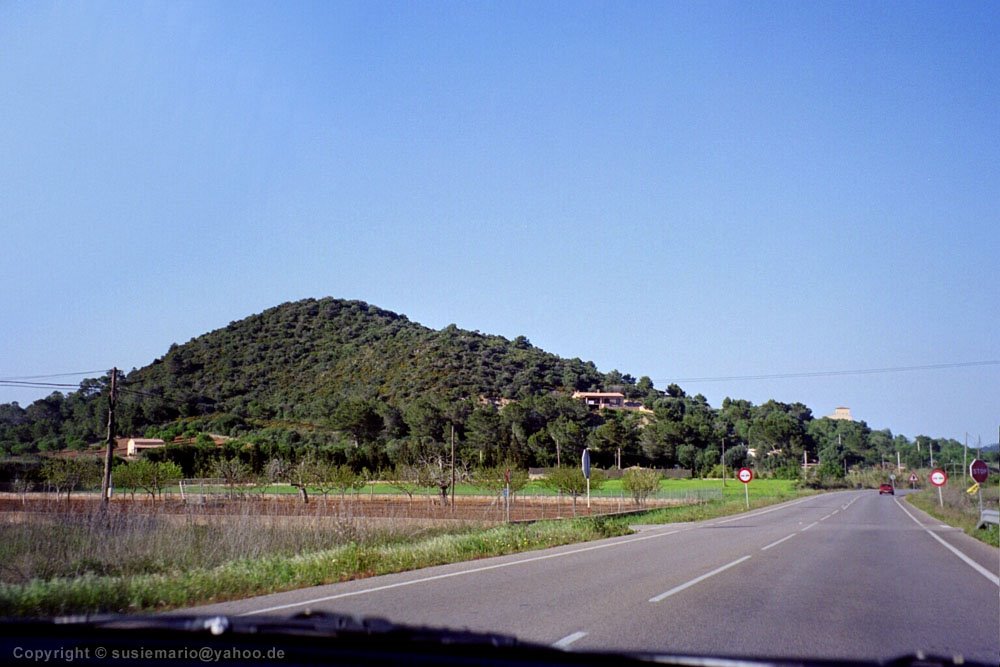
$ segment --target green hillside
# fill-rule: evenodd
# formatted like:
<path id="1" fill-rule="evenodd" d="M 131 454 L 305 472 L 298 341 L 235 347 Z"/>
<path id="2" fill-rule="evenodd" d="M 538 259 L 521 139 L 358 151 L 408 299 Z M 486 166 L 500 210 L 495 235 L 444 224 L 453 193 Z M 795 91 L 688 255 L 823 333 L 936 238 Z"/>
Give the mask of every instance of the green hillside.
<path id="1" fill-rule="evenodd" d="M 514 340 L 462 330 L 452 325 L 437 332 L 399 315 L 361 302 L 329 299 L 289 302 L 201 336 L 183 345 L 174 345 L 163 358 L 126 376 L 126 386 L 164 397 L 164 409 L 172 406 L 193 414 L 223 411 L 256 416 L 313 419 L 326 418 L 339 401 L 351 397 L 374 399 L 399 406 L 421 396 L 458 398 L 483 396 L 512 398 L 560 389 L 585 389 L 598 386 L 605 380 L 592 363 L 563 359 L 534 347 L 523 336 Z"/>
<path id="2" fill-rule="evenodd" d="M 283 304 L 178 345 L 147 366 L 119 376 L 117 433 L 197 443 L 159 454 L 171 457 L 190 475 L 209 472 L 217 461 L 238 458 L 259 474 L 270 459 L 293 461 L 308 455 L 370 471 L 442 455 L 454 435 L 461 460 L 473 465 L 509 462 L 525 467 L 574 461 L 588 447 L 596 465 L 680 466 L 696 474 L 720 474 L 724 450 L 726 466 L 754 465 L 759 472 L 792 477 L 800 475 L 802 461 L 819 462 L 823 476 L 843 477 L 849 468 L 880 465 L 898 458 L 910 468 L 923 467 L 932 449 L 939 464 L 957 465 L 964 453 L 959 442 L 919 436 L 914 441 L 885 429 L 873 430 L 863 421 L 816 419 L 807 405 L 772 401 L 759 405 L 728 397 L 715 409 L 700 395 L 689 396 L 678 385 L 655 389 L 648 376 L 637 379 L 614 370 L 602 375 L 590 361 L 567 360 L 534 347 L 523 336 L 513 340 L 449 327 L 436 331 L 366 303 L 328 298 Z M 24 408 L 16 404 L 0 404 L 0 452 L 12 466 L 20 457 L 62 449 L 82 449 L 106 437 L 108 378 L 85 379 L 77 392 L 53 394 Z M 617 390 L 645 409 L 594 412 L 570 396 L 574 390 Z M 215 447 L 208 433 L 234 438 L 224 448 Z M 481 398 L 507 399 L 499 409 Z"/>

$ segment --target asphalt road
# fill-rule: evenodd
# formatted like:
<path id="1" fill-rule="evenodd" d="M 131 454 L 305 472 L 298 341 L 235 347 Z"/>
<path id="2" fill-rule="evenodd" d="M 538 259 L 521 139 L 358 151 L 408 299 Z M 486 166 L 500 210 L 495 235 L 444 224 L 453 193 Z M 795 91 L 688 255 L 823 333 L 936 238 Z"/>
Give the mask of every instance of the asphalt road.
<path id="1" fill-rule="evenodd" d="M 919 651 L 1000 664 L 1000 552 L 939 523 L 898 499 L 868 490 L 825 494 L 731 517 L 697 523 L 641 527 L 630 536 L 283 593 L 189 610 L 208 613 L 290 615 L 309 609 L 385 617 L 397 622 L 498 632 L 571 650 L 618 650 L 723 655 L 886 659 Z"/>

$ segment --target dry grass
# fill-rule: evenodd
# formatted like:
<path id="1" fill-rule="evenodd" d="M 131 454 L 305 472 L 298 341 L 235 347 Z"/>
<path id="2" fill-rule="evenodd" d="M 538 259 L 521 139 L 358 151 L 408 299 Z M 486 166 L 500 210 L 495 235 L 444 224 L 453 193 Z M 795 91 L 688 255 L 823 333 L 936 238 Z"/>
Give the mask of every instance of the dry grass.
<path id="1" fill-rule="evenodd" d="M 144 574 L 180 572 L 194 568 L 211 568 L 233 560 L 293 555 L 329 549 L 348 544 L 394 544 L 445 532 L 444 528 L 428 522 L 377 520 L 336 516 L 271 516 L 260 513 L 260 503 L 243 502 L 237 505 L 234 512 L 224 515 L 206 515 L 193 510 L 179 514 L 118 511 L 104 515 L 97 508 L 84 512 L 55 512 L 30 515 L 17 522 L 0 523 L 0 583 L 23 584 L 30 581 L 87 576 L 130 576 Z M 456 530 L 468 530 L 468 524 L 462 524 Z"/>
<path id="2" fill-rule="evenodd" d="M 259 515 L 260 503 L 244 504 L 241 512 L 219 515 L 76 512 L 37 514 L 24 521 L 0 525 L 0 562 L 4 571 L 0 588 L 0 616 L 47 616 L 74 613 L 123 612 L 172 608 L 260 594 L 576 542 L 627 533 L 628 526 L 600 517 L 525 525 L 503 525 L 484 529 L 473 524 L 384 519 L 376 521 L 340 517 Z"/>

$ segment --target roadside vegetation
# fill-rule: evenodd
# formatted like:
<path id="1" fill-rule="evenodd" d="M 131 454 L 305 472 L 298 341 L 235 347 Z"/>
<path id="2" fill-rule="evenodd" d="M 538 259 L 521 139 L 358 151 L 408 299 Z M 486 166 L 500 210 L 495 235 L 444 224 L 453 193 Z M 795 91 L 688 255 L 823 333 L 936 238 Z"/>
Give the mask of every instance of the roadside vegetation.
<path id="1" fill-rule="evenodd" d="M 937 489 L 933 487 L 927 488 L 916 494 L 908 494 L 905 498 L 907 502 L 948 525 L 962 529 L 965 533 L 981 541 L 996 547 L 1000 547 L 1000 527 L 992 524 L 982 529 L 976 529 L 980 519 L 978 494 L 967 494 L 959 479 L 951 478 L 946 486 L 942 488 L 943 508 L 939 500 Z M 995 474 L 981 485 L 984 509 L 1000 509 L 1000 479 Z"/>
<path id="2" fill-rule="evenodd" d="M 261 515 L 259 502 L 247 498 L 230 501 L 237 511 L 221 516 L 201 515 L 195 507 L 183 515 L 130 513 L 125 505 L 111 512 L 52 512 L 22 523 L 0 523 L 0 615 L 42 615 L 170 609 L 291 589 L 628 534 L 630 524 L 694 521 L 745 511 L 742 485 L 731 481 L 719 499 L 623 516 L 590 517 L 493 526 L 470 522 L 431 523 L 403 520 L 342 519 L 323 514 L 290 517 Z M 761 488 L 751 487 L 751 507 L 756 508 L 810 493 L 785 480 L 759 480 Z M 683 486 L 721 485 L 721 480 L 691 481 Z M 66 501 L 53 499 L 54 510 L 64 507 Z"/>
<path id="3" fill-rule="evenodd" d="M 119 521 L 95 514 L 68 523 L 65 519 L 46 525 L 9 524 L 0 526 L 0 553 L 4 582 L 0 584 L 0 616 L 45 616 L 72 613 L 123 612 L 170 609 L 335 582 L 626 534 L 629 530 L 627 524 L 600 517 L 489 527 L 462 526 L 448 529 L 415 528 L 400 524 L 374 526 L 317 519 L 313 524 L 290 526 L 270 525 L 249 513 L 206 523 L 190 517 L 176 525 L 151 517 L 123 516 Z"/>
<path id="4" fill-rule="evenodd" d="M 640 515 L 645 522 L 691 521 L 745 511 L 744 488 L 733 476 L 742 465 L 754 468 L 749 502 L 756 507 L 824 489 L 876 486 L 886 473 L 856 473 L 900 462 L 910 470 L 923 466 L 932 448 L 939 465 L 959 465 L 964 449 L 957 441 L 873 430 L 865 422 L 817 417 L 807 405 L 770 400 L 760 405 L 729 396 L 717 407 L 673 384 L 657 389 L 652 380 L 545 353 L 521 335 L 512 340 L 448 326 L 434 331 L 401 316 L 357 301 L 309 299 L 276 307 L 168 349 L 161 359 L 115 379 L 117 435 L 162 440 L 133 461 L 117 460 L 113 469 L 114 504 L 129 505 L 140 516 L 72 516 L 81 494 L 100 487 L 111 378 L 89 378 L 68 394 L 57 391 L 28 405 L 0 404 L 0 481 L 14 496 L 5 498 L 15 522 L 0 526 L 0 614 L 166 608 L 606 536 L 628 530 L 627 519 L 592 519 L 489 528 L 460 525 L 447 529 L 331 520 L 266 522 L 249 509 L 235 517 L 142 515 L 137 506 L 178 505 L 182 480 L 209 480 L 188 490 L 202 502 L 251 503 L 270 494 L 305 508 L 349 505 L 363 494 L 448 509 L 460 496 L 486 496 L 487 507 L 508 512 L 511 504 L 536 494 L 561 517 L 564 498 L 575 516 L 587 485 L 580 472 L 581 453 L 589 450 L 594 469 L 589 491 L 607 506 L 640 513 L 657 502 L 681 505 Z M 574 392 L 611 392 L 620 396 L 620 409 L 596 409 Z M 34 517 L 28 505 L 50 493 L 65 510 Z M 1000 455 L 988 447 L 982 457 L 995 464 Z"/>
<path id="5" fill-rule="evenodd" d="M 734 482 L 729 485 L 721 498 L 704 502 L 652 509 L 647 512 L 630 517 L 628 521 L 633 524 L 659 524 L 701 521 L 740 513 L 748 511 L 742 483 Z M 787 480 L 755 480 L 750 483 L 750 510 L 757 509 L 817 493 L 815 490 L 797 488 L 794 482 Z"/>
<path id="6" fill-rule="evenodd" d="M 864 421 L 836 420 L 816 415 L 804 403 L 769 400 L 759 405 L 732 396 L 713 407 L 702 394 L 689 395 L 677 383 L 655 388 L 652 379 L 612 370 L 603 374 L 591 363 L 545 353 L 522 335 L 510 340 L 450 326 L 434 331 L 398 315 L 358 301 L 308 299 L 279 306 L 172 347 L 150 365 L 116 377 L 116 423 L 118 436 L 162 439 L 166 446 L 145 452 L 150 461 L 176 463 L 184 478 L 213 477 L 220 462 L 236 460 L 254 476 L 264 476 L 269 462 L 279 459 L 295 467 L 307 458 L 345 467 L 356 473 L 450 466 L 452 453 L 463 471 L 509 463 L 519 469 L 574 466 L 587 447 L 595 468 L 653 468 L 694 477 L 720 477 L 721 469 L 752 465 L 759 476 L 798 479 L 803 461 L 821 466 L 824 478 L 843 478 L 850 469 L 900 461 L 910 470 L 925 465 L 931 448 L 940 465 L 961 463 L 964 447 L 957 441 L 919 435 L 914 438 L 870 428 Z M 110 377 L 84 379 L 75 392 L 56 392 L 25 407 L 15 403 L 0 404 L 0 484 L 19 478 L 38 483 L 41 460 L 56 455 L 97 453 L 91 445 L 105 440 Z M 619 393 L 623 409 L 594 409 L 574 392 Z M 987 447 L 982 456 L 995 464 L 998 451 Z"/>

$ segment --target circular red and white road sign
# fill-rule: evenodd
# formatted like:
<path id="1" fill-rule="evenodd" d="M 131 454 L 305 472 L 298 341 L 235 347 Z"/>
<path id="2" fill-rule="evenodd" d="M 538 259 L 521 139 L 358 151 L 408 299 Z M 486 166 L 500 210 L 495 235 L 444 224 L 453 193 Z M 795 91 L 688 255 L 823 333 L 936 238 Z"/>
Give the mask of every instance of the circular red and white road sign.
<path id="1" fill-rule="evenodd" d="M 745 484 L 749 483 L 753 478 L 753 472 L 750 468 L 743 467 L 738 471 L 737 476 L 738 480 Z"/>
<path id="2" fill-rule="evenodd" d="M 989 475 L 989 469 L 987 464 L 984 460 L 975 459 L 970 465 L 970 473 L 975 482 L 982 483 L 986 482 Z"/>
<path id="3" fill-rule="evenodd" d="M 943 486 L 947 483 L 948 477 L 946 472 L 942 469 L 934 469 L 930 474 L 930 482 L 935 486 L 939 487 Z"/>

